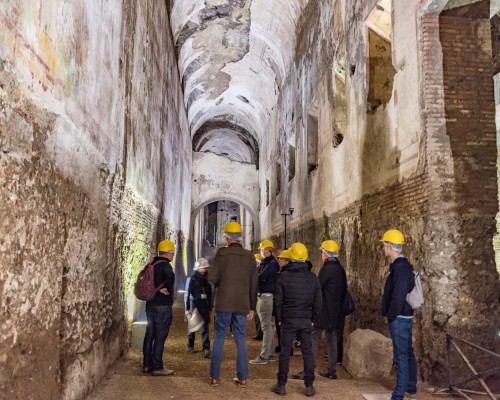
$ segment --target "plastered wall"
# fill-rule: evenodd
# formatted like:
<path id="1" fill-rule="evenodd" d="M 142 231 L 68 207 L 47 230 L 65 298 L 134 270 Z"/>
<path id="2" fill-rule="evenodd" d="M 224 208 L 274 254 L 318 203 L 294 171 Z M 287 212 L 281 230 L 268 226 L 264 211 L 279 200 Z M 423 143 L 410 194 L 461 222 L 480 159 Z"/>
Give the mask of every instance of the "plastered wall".
<path id="1" fill-rule="evenodd" d="M 375 2 L 330 1 L 325 3 L 309 2 L 297 25 L 295 62 L 289 72 L 267 130 L 269 136 L 261 145 L 260 192 L 262 238 L 272 238 L 284 245 L 284 221 L 281 213 L 292 206 L 294 213 L 288 220 L 287 244 L 299 240 L 307 245 L 316 270 L 320 268 L 319 244 L 326 239 L 336 239 L 341 245 L 340 257 L 347 270 L 350 287 L 357 300 L 358 310 L 347 322 L 348 329 L 369 328 L 388 334 L 385 321 L 379 314 L 379 306 L 388 266 L 379 242 L 384 231 L 391 228 L 401 229 L 408 240 L 404 253 L 423 275 L 427 303 L 416 315 L 414 328 L 420 373 L 426 379 L 443 380 L 446 374 L 445 333 L 449 332 L 489 348 L 498 348 L 496 321 L 499 315 L 498 301 L 500 290 L 492 243 L 498 206 L 496 199 L 495 141 L 493 88 L 488 58 L 492 57 L 491 42 L 481 25 L 490 23 L 477 8 L 470 12 L 462 8 L 456 10 L 461 17 L 473 16 L 468 23 L 454 19 L 452 28 L 439 18 L 445 3 L 412 1 L 392 2 L 390 43 L 385 44 L 392 54 L 393 82 L 381 82 L 391 90 L 389 100 L 377 104 L 369 101 L 370 74 L 370 62 L 380 62 L 384 57 L 370 57 L 367 21 Z M 310 117 L 316 119 L 318 128 L 316 166 L 311 169 L 307 154 Z M 477 64 L 473 71 L 459 62 L 462 57 L 448 35 L 465 35 L 462 41 Z M 289 144 L 295 147 L 294 168 L 290 168 Z M 469 84 L 482 90 L 469 97 Z M 338 65 L 343 68 L 345 79 L 338 75 Z M 472 7 L 490 7 L 479 2 Z M 267 180 L 271 186 L 266 194 Z"/>
<path id="2" fill-rule="evenodd" d="M 191 158 L 189 134 L 165 3 L 150 0 L 95 2 L 22 2 L 6 0 L 0 4 L 0 183 L 1 225 L 0 254 L 0 399 L 83 399 L 102 377 L 107 367 L 126 349 L 128 317 L 127 302 L 131 283 L 137 272 L 152 254 L 159 239 L 170 238 L 177 243 L 176 270 L 183 270 L 183 251 L 189 239 L 190 198 Z"/>

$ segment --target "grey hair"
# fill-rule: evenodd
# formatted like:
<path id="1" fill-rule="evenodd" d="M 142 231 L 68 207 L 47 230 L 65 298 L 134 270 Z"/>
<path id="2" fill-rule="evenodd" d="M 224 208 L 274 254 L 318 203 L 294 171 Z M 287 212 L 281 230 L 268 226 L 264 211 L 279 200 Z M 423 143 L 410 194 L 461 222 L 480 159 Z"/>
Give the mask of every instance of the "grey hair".
<path id="1" fill-rule="evenodd" d="M 329 252 L 323 249 L 322 251 L 323 251 L 328 258 L 338 258 L 338 253 L 333 252 Z"/>
<path id="2" fill-rule="evenodd" d="M 391 247 L 394 251 L 401 253 L 402 253 L 403 249 L 403 244 L 397 244 L 389 242 L 384 242 L 383 241 L 384 245 Z"/>
<path id="3" fill-rule="evenodd" d="M 235 241 L 240 242 L 242 241 L 242 234 L 240 233 L 232 233 L 226 232 L 224 235 L 225 237 Z"/>

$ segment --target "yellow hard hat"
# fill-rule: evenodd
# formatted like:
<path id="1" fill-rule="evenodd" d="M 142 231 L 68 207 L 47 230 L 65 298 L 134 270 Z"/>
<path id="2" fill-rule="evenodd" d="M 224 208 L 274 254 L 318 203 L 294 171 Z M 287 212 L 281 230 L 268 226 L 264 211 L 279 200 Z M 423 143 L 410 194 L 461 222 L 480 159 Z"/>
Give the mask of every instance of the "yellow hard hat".
<path id="1" fill-rule="evenodd" d="M 321 243 L 320 250 L 324 250 L 330 253 L 338 253 L 339 249 L 339 247 L 338 243 L 333 240 L 326 240 Z"/>
<path id="2" fill-rule="evenodd" d="M 261 254 L 257 253 L 255 253 L 254 256 L 256 260 L 261 260 L 259 261 L 263 260 L 263 256 L 262 258 Z"/>
<path id="3" fill-rule="evenodd" d="M 278 258 L 283 259 L 291 259 L 290 250 L 286 249 L 284 250 L 279 254 Z"/>
<path id="4" fill-rule="evenodd" d="M 404 244 L 405 242 L 403 233 L 401 231 L 394 229 L 392 229 L 385 232 L 382 239 L 380 240 L 383 242 L 387 242 L 395 244 Z"/>
<path id="5" fill-rule="evenodd" d="M 163 253 L 167 252 L 171 252 L 175 251 L 175 246 L 173 242 L 168 240 L 162 240 L 158 245 L 158 252 Z"/>
<path id="6" fill-rule="evenodd" d="M 308 251 L 305 245 L 301 243 L 297 242 L 292 244 L 289 250 L 289 254 L 292 260 L 303 261 L 307 260 L 308 258 Z"/>
<path id="7" fill-rule="evenodd" d="M 274 250 L 274 245 L 272 241 L 268 240 L 264 240 L 260 243 L 259 248 L 259 249 L 266 248 L 273 248 Z"/>
<path id="8" fill-rule="evenodd" d="M 224 230 L 225 233 L 242 233 L 242 228 L 241 226 L 238 222 L 232 221 L 225 225 Z"/>

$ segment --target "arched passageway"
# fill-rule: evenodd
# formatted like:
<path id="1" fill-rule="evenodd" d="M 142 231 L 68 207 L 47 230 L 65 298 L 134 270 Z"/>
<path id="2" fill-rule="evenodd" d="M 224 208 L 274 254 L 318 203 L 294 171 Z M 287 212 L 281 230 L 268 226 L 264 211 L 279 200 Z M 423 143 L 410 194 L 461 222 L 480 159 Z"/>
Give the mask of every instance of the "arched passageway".
<path id="1" fill-rule="evenodd" d="M 214 197 L 218 200 L 206 200 L 199 206 L 193 210 L 192 217 L 193 224 L 191 236 L 194 242 L 194 258 L 203 257 L 210 259 L 214 256 L 216 249 L 225 245 L 223 234 L 223 229 L 226 224 L 231 221 L 235 221 L 240 223 L 243 229 L 243 239 L 242 243 L 245 248 L 252 249 L 254 241 L 258 238 L 258 223 L 257 216 L 253 210 L 246 208 L 249 207 L 248 203 L 240 199 L 233 198 L 230 201 L 231 196 L 221 196 L 220 198 Z"/>
<path id="2" fill-rule="evenodd" d="M 173 265 L 181 287 L 195 259 L 220 245 L 220 225 L 234 216 L 248 229 L 245 246 L 266 237 L 284 245 L 284 210 L 295 209 L 287 224 L 287 242 L 303 241 L 311 251 L 312 261 L 320 267 L 318 246 L 324 239 L 336 239 L 358 307 L 346 329 L 368 328 L 388 336 L 387 322 L 378 312 L 388 265 L 378 245 L 381 234 L 388 228 L 400 228 L 408 239 L 404 252 L 423 276 L 426 302 L 415 318 L 416 347 L 420 377 L 440 384 L 446 372 L 445 333 L 450 331 L 498 352 L 500 305 L 498 202 L 498 122 L 500 118 L 500 2 L 496 0 L 322 0 L 195 0 L 82 2 L 76 0 L 0 1 L 0 289 L 0 393 L 11 399 L 84 399 L 105 375 L 107 369 L 128 349 L 134 306 L 132 287 L 139 270 L 153 257 L 159 240 L 172 239 L 178 251 Z"/>

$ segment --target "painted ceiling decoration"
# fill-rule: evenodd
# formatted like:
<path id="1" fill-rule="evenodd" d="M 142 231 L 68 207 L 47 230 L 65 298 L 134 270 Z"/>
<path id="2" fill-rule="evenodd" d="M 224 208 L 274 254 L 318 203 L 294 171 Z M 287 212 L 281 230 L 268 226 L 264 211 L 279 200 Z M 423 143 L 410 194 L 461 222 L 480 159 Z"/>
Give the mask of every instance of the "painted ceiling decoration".
<path id="1" fill-rule="evenodd" d="M 193 137 L 193 151 L 207 151 L 226 156 L 233 160 L 258 164 L 259 145 L 264 136 L 269 116 L 276 103 L 287 72 L 293 59 L 297 21 L 308 0 L 175 0 L 172 11 L 172 28 L 179 56 L 179 62 L 190 126 Z"/>

